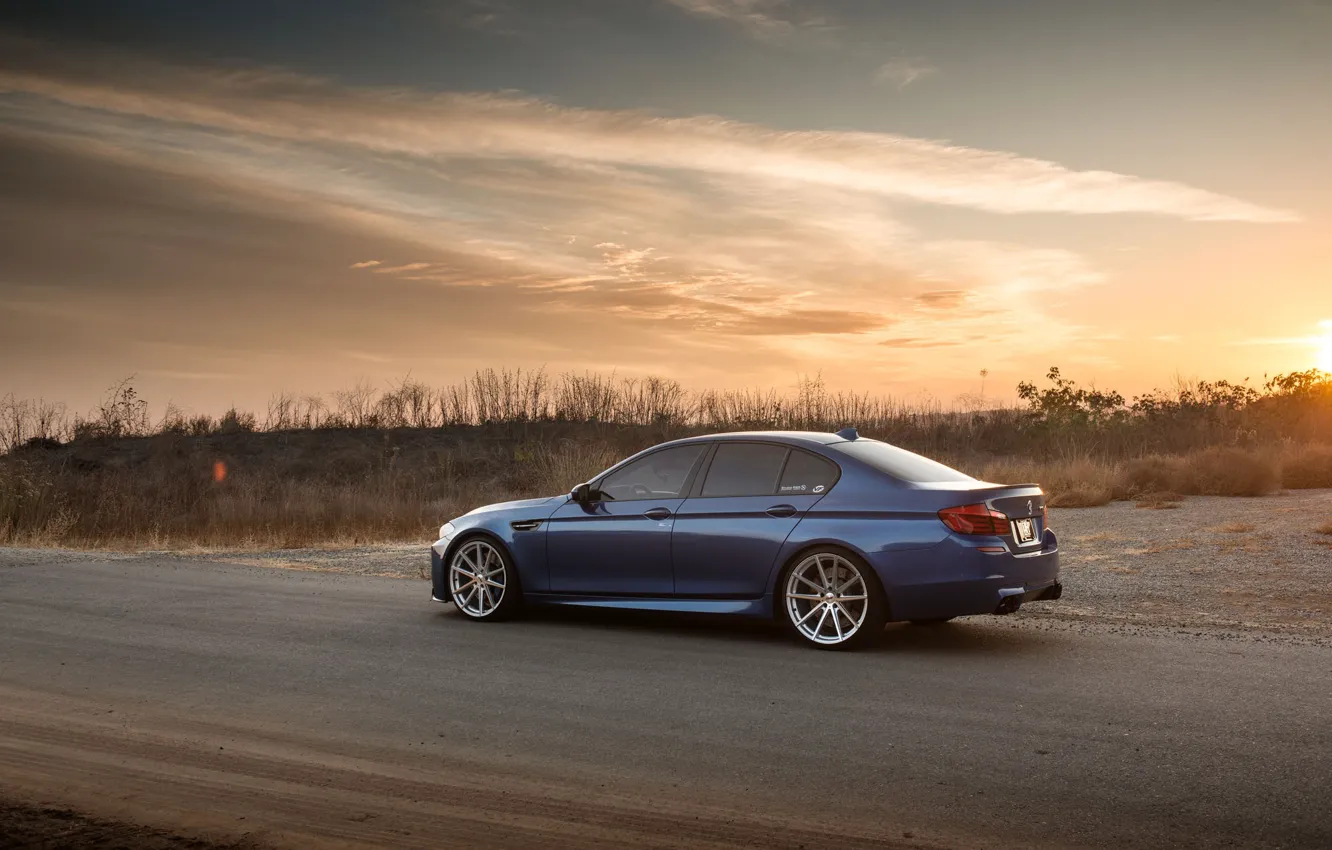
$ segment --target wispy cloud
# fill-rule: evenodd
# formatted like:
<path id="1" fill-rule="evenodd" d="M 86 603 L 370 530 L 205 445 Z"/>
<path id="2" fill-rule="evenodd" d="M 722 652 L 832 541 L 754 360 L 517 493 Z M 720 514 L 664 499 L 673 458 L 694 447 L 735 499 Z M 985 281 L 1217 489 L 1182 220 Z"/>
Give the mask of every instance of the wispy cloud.
<path id="1" fill-rule="evenodd" d="M 749 36 L 764 42 L 782 45 L 791 44 L 798 38 L 814 37 L 825 38 L 836 28 L 823 17 L 811 14 L 800 14 L 800 10 L 788 0 L 665 0 L 671 4 L 694 16 L 728 22 L 738 27 Z"/>
<path id="2" fill-rule="evenodd" d="M 921 59 L 911 58 L 896 58 L 881 65 L 875 73 L 875 81 L 881 84 L 891 85 L 900 90 L 925 77 L 937 73 L 937 68 Z"/>
<path id="3" fill-rule="evenodd" d="M 381 261 L 377 260 L 369 260 L 365 261 L 350 264 L 348 268 L 355 269 L 362 269 L 369 268 L 381 265 Z"/>
<path id="4" fill-rule="evenodd" d="M 1102 171 L 1077 171 L 1046 160 L 891 134 L 838 131 L 781 131 L 716 117 L 664 118 L 638 112 L 565 108 L 534 99 L 504 95 L 428 94 L 402 90 L 341 88 L 323 80 L 272 72 L 228 73 L 127 63 L 114 72 L 70 62 L 41 71 L 0 70 L 0 90 L 35 94 L 75 106 L 292 142 L 348 145 L 375 152 L 437 159 L 528 159 L 664 169 L 806 184 L 998 212 L 1151 213 L 1199 220 L 1292 221 L 1295 214 L 1177 183 Z"/>
<path id="5" fill-rule="evenodd" d="M 1325 341 L 1325 337 L 1313 335 L 1309 336 L 1285 337 L 1264 337 L 1250 338 L 1237 341 L 1233 344 L 1240 345 L 1269 346 L 1312 346 L 1321 344 Z"/>

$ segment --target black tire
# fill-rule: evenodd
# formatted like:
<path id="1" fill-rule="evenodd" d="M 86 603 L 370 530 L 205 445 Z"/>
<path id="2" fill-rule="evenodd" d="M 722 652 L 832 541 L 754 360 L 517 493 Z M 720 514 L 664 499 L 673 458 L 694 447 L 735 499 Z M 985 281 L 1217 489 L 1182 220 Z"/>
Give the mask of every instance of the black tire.
<path id="1" fill-rule="evenodd" d="M 927 627 L 943 625 L 955 619 L 954 617 L 940 617 L 942 618 L 919 619 L 909 621 L 912 626 L 923 626 Z"/>
<path id="2" fill-rule="evenodd" d="M 878 640 L 888 619 L 888 603 L 877 576 L 864 560 L 844 548 L 832 546 L 819 546 L 803 551 L 791 559 L 781 572 L 775 591 L 776 616 L 784 629 L 804 645 L 823 650 L 849 650 L 863 647 Z M 843 596 L 826 596 L 830 592 L 838 592 L 826 588 L 817 594 L 811 584 L 821 583 L 820 575 L 826 574 L 831 566 L 833 584 L 851 585 Z M 823 569 L 814 573 L 814 580 L 792 578 L 798 572 L 807 577 L 811 560 L 823 565 Z M 837 638 L 843 628 L 843 618 L 848 625 L 859 622 L 845 639 Z M 856 618 L 862 611 L 857 606 L 858 587 L 864 587 L 864 615 Z M 808 591 L 809 599 L 791 597 L 790 588 Z M 825 613 L 820 613 L 816 608 L 833 613 L 833 625 L 829 627 Z M 860 581 L 854 585 L 847 568 L 854 571 Z M 819 623 L 813 627 L 806 624 L 817 617 Z M 830 601 L 816 600 L 821 595 Z M 837 605 L 839 598 L 847 601 Z"/>
<path id="3" fill-rule="evenodd" d="M 445 588 L 458 611 L 467 619 L 480 622 L 508 620 L 517 615 L 522 610 L 522 594 L 518 573 L 506 548 L 497 540 L 486 535 L 475 534 L 464 538 L 451 549 L 444 570 Z M 487 571 L 483 577 L 485 583 L 475 587 L 477 583 L 467 577 L 481 575 L 479 567 Z M 497 572 L 497 567 L 502 569 L 502 576 Z"/>

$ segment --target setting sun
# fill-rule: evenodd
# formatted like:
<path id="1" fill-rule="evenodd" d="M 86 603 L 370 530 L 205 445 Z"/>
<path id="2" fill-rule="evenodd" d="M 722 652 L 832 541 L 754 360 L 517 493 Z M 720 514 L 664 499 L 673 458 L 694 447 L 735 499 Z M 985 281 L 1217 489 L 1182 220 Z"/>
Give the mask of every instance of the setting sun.
<path id="1" fill-rule="evenodd" d="M 1325 372 L 1332 372 L 1332 322 L 1326 321 L 1320 324 L 1326 329 L 1318 343 L 1317 360 L 1317 368 Z"/>

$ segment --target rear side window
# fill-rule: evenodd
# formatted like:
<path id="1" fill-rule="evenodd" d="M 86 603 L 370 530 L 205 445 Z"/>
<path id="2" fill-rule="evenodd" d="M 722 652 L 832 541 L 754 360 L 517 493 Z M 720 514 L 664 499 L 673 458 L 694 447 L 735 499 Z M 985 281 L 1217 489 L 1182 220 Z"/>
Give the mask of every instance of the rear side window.
<path id="1" fill-rule="evenodd" d="M 793 449 L 787 463 L 780 482 L 779 493 L 795 495 L 804 494 L 820 494 L 827 491 L 836 482 L 840 472 L 839 468 L 831 461 L 807 452 Z"/>
<path id="2" fill-rule="evenodd" d="M 864 439 L 833 444 L 829 448 L 856 458 L 876 469 L 903 481 L 911 483 L 958 482 L 976 480 L 969 476 L 940 463 L 883 442 Z"/>
<path id="3" fill-rule="evenodd" d="M 708 471 L 701 495 L 707 497 L 774 495 L 777 491 L 778 481 L 788 449 L 782 446 L 752 443 L 727 443 L 719 445 Z"/>

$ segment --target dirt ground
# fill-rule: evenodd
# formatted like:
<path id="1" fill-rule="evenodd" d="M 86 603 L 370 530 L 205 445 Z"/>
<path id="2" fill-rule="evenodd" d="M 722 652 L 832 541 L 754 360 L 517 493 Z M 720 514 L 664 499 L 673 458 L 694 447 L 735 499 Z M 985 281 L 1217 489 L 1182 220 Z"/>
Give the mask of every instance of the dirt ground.
<path id="1" fill-rule="evenodd" d="M 1065 596 L 1059 603 L 1029 606 L 1016 617 L 994 621 L 1013 628 L 1094 629 L 1141 627 L 1202 634 L 1240 633 L 1326 645 L 1332 636 L 1332 536 L 1317 531 L 1332 519 L 1332 491 L 1296 491 L 1260 499 L 1196 497 L 1164 510 L 1121 503 L 1099 508 L 1052 511 L 1052 527 L 1060 537 Z M 263 835 L 230 830 L 221 842 L 128 823 L 86 817 L 73 809 L 25 799 L 6 799 L 0 788 L 0 848 L 173 848 L 263 848 Z M 161 553 L 205 568 L 208 561 L 425 581 L 429 563 L 426 543 L 346 549 L 266 551 L 203 551 Z M 0 567 L 32 564 L 104 562 L 150 554 L 0 548 Z"/>
<path id="2" fill-rule="evenodd" d="M 263 845 L 244 839 L 234 842 L 216 843 L 195 837 L 187 837 L 152 828 L 90 818 L 66 808 L 34 805 L 0 800 L 0 847 L 27 850 L 60 850 L 64 848 L 96 848 L 100 850 L 259 850 Z"/>

